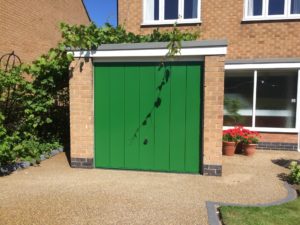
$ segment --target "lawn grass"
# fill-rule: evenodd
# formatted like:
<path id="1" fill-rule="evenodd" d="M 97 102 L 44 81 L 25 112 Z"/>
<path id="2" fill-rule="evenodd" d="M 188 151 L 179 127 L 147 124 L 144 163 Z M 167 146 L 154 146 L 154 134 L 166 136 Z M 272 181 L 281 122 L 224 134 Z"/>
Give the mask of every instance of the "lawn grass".
<path id="1" fill-rule="evenodd" d="M 220 211 L 222 216 L 223 222 L 226 225 L 300 225 L 300 197 L 297 200 L 284 204 L 278 206 L 262 207 L 244 207 L 228 206 L 224 206 L 220 207 Z"/>

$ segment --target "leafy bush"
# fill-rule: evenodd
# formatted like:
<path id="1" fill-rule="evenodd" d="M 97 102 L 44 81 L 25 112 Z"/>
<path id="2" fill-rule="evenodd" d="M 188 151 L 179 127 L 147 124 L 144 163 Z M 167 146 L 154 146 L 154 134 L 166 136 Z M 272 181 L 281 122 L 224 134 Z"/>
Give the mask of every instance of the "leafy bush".
<path id="1" fill-rule="evenodd" d="M 289 167 L 291 171 L 290 172 L 289 176 L 290 182 L 294 183 L 295 184 L 300 184 L 300 165 L 295 161 L 291 162 L 291 163 Z"/>
<path id="2" fill-rule="evenodd" d="M 25 160 L 29 160 L 38 159 L 42 153 L 48 152 L 57 146 L 57 143 L 50 140 L 58 140 L 59 134 L 58 136 L 54 129 L 47 131 L 47 135 L 44 131 L 54 119 L 53 115 L 56 115 L 52 113 L 57 106 L 55 103 L 55 97 L 60 94 L 54 93 L 54 90 L 51 92 L 47 85 L 51 85 L 48 80 L 49 76 L 42 77 L 43 73 L 39 73 L 36 77 L 32 77 L 32 81 L 26 80 L 23 75 L 25 71 L 24 67 L 19 66 L 6 71 L 0 69 L 0 165 L 8 164 Z M 58 88 L 52 88 L 57 91 L 58 91 Z M 54 84 L 52 87 L 56 87 Z"/>
<path id="3" fill-rule="evenodd" d="M 195 40 L 199 36 L 198 32 L 191 33 L 189 32 L 183 32 L 176 28 L 176 25 L 174 25 L 173 30 L 160 32 L 158 28 L 153 30 L 152 33 L 144 35 L 135 34 L 131 32 L 127 32 L 124 27 L 119 25 L 115 27 L 107 23 L 102 27 L 98 27 L 93 23 L 87 26 L 83 25 L 69 25 L 65 23 L 61 23 L 60 27 L 62 32 L 63 42 L 62 44 L 69 47 L 80 49 L 90 50 L 95 49 L 102 44 L 130 43 L 158 42 L 170 42 L 170 47 L 175 44 L 175 45 L 180 46 L 180 41 L 188 41 Z"/>
<path id="4" fill-rule="evenodd" d="M 42 154 L 47 155 L 54 149 L 58 149 L 61 145 L 57 142 L 52 142 L 44 143 L 39 140 L 30 139 L 28 140 L 21 140 L 16 133 L 12 136 L 6 136 L 5 138 L 0 145 L 0 166 L 17 162 L 26 161 L 32 162 L 33 161 L 39 161 Z"/>
<path id="5" fill-rule="evenodd" d="M 17 161 L 17 155 L 14 149 L 15 144 L 19 142 L 21 140 L 15 132 L 13 135 L 9 136 L 2 136 L 0 146 L 0 166 L 5 165 L 11 163 L 13 163 Z"/>
<path id="6" fill-rule="evenodd" d="M 151 42 L 169 42 L 168 47 L 169 51 L 167 56 L 171 57 L 180 52 L 181 45 L 181 41 L 195 40 L 199 34 L 195 33 L 182 32 L 175 27 L 170 31 L 161 32 L 157 29 L 150 34 L 144 35 L 137 35 L 127 31 L 121 26 L 114 27 L 108 24 L 100 28 L 92 23 L 89 25 L 69 25 L 61 22 L 62 41 L 56 48 L 52 48 L 46 53 L 30 64 L 16 67 L 6 71 L 0 69 L 0 165 L 12 163 L 24 160 L 30 161 L 36 159 L 42 154 L 46 153 L 59 146 L 58 142 L 67 145 L 69 138 L 69 65 L 73 58 L 71 54 L 67 54 L 67 48 L 91 50 L 96 49 L 100 44 Z M 31 77 L 30 81 L 24 78 L 26 74 Z"/>

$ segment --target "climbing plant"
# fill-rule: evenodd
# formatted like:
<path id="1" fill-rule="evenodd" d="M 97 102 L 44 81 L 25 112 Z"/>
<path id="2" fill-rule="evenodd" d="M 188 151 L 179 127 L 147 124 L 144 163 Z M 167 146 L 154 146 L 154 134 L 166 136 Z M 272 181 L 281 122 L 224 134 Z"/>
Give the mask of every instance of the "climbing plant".
<path id="1" fill-rule="evenodd" d="M 89 25 L 71 25 L 61 22 L 60 27 L 62 35 L 62 40 L 56 47 L 49 50 L 48 52 L 29 64 L 18 66 L 8 71 L 0 70 L 0 165 L 10 163 L 23 158 L 29 157 L 34 158 L 46 149 L 51 148 L 46 144 L 53 143 L 57 147 L 57 141 L 67 146 L 69 138 L 69 92 L 68 88 L 69 76 L 69 65 L 74 57 L 66 52 L 71 49 L 92 50 L 103 44 L 128 43 L 157 42 L 168 42 L 167 48 L 169 49 L 168 53 L 165 57 L 172 57 L 180 53 L 181 41 L 195 40 L 199 33 L 194 33 L 182 32 L 175 26 L 169 31 L 162 32 L 158 29 L 154 29 L 150 34 L 142 35 L 126 31 L 124 27 L 120 26 L 114 27 L 107 23 L 102 27 L 97 27 L 93 22 Z M 37 147 L 38 151 L 31 149 Z"/>
<path id="2" fill-rule="evenodd" d="M 168 47 L 169 51 L 169 55 L 174 55 L 180 52 L 181 45 L 181 41 L 188 41 L 195 40 L 199 36 L 199 32 L 182 32 L 176 27 L 176 23 L 170 31 L 161 32 L 158 28 L 153 30 L 152 33 L 144 35 L 136 34 L 131 32 L 127 32 L 124 27 L 120 26 L 114 27 L 107 23 L 105 26 L 98 28 L 93 22 L 89 26 L 79 25 L 69 25 L 65 23 L 61 23 L 60 27 L 62 32 L 63 42 L 59 45 L 77 49 L 81 49 L 88 50 L 96 49 L 99 45 L 104 44 L 129 43 L 159 42 L 169 42 Z"/>

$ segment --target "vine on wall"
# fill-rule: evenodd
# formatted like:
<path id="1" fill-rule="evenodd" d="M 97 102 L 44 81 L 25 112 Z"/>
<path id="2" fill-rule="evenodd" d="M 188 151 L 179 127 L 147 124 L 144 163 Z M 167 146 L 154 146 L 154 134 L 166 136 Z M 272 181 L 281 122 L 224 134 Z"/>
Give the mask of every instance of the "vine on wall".
<path id="1" fill-rule="evenodd" d="M 68 88 L 69 76 L 69 66 L 74 57 L 70 54 L 66 54 L 68 49 L 91 50 L 95 50 L 99 46 L 103 44 L 130 43 L 157 42 L 168 42 L 167 48 L 169 49 L 168 53 L 165 57 L 172 57 L 180 53 L 181 45 L 181 41 L 187 41 L 194 40 L 198 37 L 198 33 L 181 32 L 175 25 L 172 30 L 162 32 L 158 29 L 154 29 L 152 33 L 145 35 L 141 35 L 128 32 L 121 26 L 114 27 L 107 23 L 102 27 L 97 27 L 93 22 L 89 25 L 71 25 L 61 22 L 60 27 L 62 35 L 62 40 L 56 47 L 51 49 L 46 53 L 30 64 L 22 65 L 14 68 L 8 71 L 0 70 L 0 166 L 22 160 L 25 158 L 35 159 L 42 153 L 50 149 L 52 145 L 57 147 L 57 141 L 67 146 L 69 138 L 69 92 Z M 23 77 L 25 73 L 30 74 L 32 79 L 30 82 Z"/>

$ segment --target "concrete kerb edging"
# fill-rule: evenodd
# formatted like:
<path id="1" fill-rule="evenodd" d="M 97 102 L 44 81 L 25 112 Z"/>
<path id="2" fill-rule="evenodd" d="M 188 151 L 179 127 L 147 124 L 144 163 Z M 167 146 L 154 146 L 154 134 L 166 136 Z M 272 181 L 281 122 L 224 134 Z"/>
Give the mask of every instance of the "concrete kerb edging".
<path id="1" fill-rule="evenodd" d="M 209 225 L 220 225 L 222 224 L 219 217 L 218 207 L 223 206 L 230 206 L 249 207 L 262 207 L 273 206 L 282 204 L 295 200 L 297 197 L 297 192 L 286 182 L 284 182 L 284 187 L 287 189 L 288 193 L 286 197 L 285 198 L 274 202 L 268 203 L 255 204 L 251 205 L 252 204 L 246 205 L 242 204 L 226 203 L 216 202 L 206 201 L 206 206 L 208 215 L 208 219 Z"/>
<path id="2" fill-rule="evenodd" d="M 23 161 L 21 162 L 4 166 L 0 166 L 0 176 L 4 176 L 9 174 L 15 171 L 25 169 L 31 166 L 32 164 L 32 162 L 27 161 Z M 40 155 L 40 161 L 43 161 L 56 155 L 60 153 L 61 152 L 63 152 L 63 148 L 58 148 L 53 150 L 49 153 L 45 155 L 45 154 Z"/>

